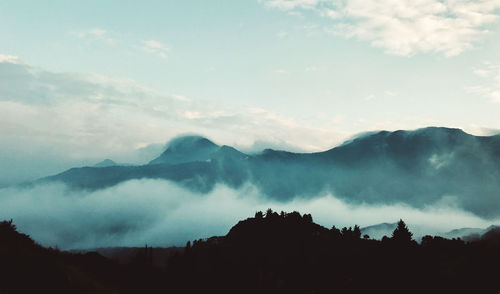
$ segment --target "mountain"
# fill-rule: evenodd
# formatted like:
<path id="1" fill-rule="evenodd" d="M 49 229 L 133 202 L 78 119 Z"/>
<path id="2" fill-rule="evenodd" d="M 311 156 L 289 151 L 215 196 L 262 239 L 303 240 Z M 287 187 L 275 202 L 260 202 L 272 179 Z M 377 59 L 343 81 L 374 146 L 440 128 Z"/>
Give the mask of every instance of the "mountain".
<path id="1" fill-rule="evenodd" d="M 446 233 L 442 234 L 442 236 L 449 239 L 454 238 L 460 238 L 466 241 L 470 241 L 484 239 L 488 239 L 493 236 L 498 237 L 500 230 L 500 226 L 492 225 L 484 229 L 480 228 L 465 228 L 455 229 Z"/>
<path id="2" fill-rule="evenodd" d="M 173 139 L 168 145 L 167 149 L 158 157 L 149 162 L 149 164 L 178 164 L 190 162 L 209 161 L 211 157 L 220 147 L 211 141 L 201 136 L 185 136 Z"/>
<path id="3" fill-rule="evenodd" d="M 19 232 L 12 221 L 0 221 L 0 282 L 2 293 L 280 293 L 498 293 L 499 287 L 498 282 L 500 255 L 500 229 L 492 226 L 481 239 L 468 243 L 461 240 L 451 240 L 440 237 L 425 236 L 420 244 L 405 238 L 386 238 L 381 241 L 361 237 L 354 229 L 328 229 L 315 223 L 311 214 L 276 212 L 268 209 L 265 213 L 258 211 L 254 216 L 240 221 L 230 229 L 226 235 L 188 241 L 184 248 L 121 247 L 96 249 L 97 252 L 76 251 L 68 252 L 42 247 L 27 235 Z"/>
<path id="4" fill-rule="evenodd" d="M 458 240 L 450 240 L 439 237 L 426 236 L 421 244 L 406 239 L 388 238 L 382 241 L 361 238 L 348 230 L 328 229 L 314 223 L 311 215 L 302 215 L 298 212 L 278 214 L 269 210 L 264 214 L 258 211 L 255 216 L 239 222 L 224 236 L 217 236 L 188 242 L 183 253 L 172 258 L 169 262 L 166 278 L 174 293 L 187 293 L 213 292 L 222 293 L 472 293 L 496 293 L 499 288 L 496 277 L 500 272 L 497 265 L 500 260 L 500 248 L 494 239 L 468 243 Z"/>
<path id="5" fill-rule="evenodd" d="M 39 245 L 27 235 L 18 232 L 12 221 L 0 221 L 0 281 L 2 293 L 139 293 L 141 289 L 152 290 L 143 288 L 151 284 L 151 270 L 146 271 L 142 268 L 137 268 L 126 265 L 120 265 L 94 252 L 87 252 L 83 254 L 70 253 L 51 248 L 45 248 Z"/>
<path id="6" fill-rule="evenodd" d="M 362 235 L 368 234 L 370 238 L 379 240 L 383 238 L 384 236 L 391 237 L 392 232 L 396 229 L 397 225 L 397 223 L 380 223 L 382 224 L 373 225 L 361 228 L 361 231 Z"/>
<path id="7" fill-rule="evenodd" d="M 94 165 L 93 167 L 104 167 L 117 166 L 118 164 L 112 160 L 110 159 L 106 159 Z"/>
<path id="8" fill-rule="evenodd" d="M 500 214 L 500 136 L 474 136 L 457 129 L 431 127 L 412 131 L 378 132 L 362 135 L 330 150 L 314 153 L 297 153 L 267 149 L 258 154 L 248 155 L 228 146 L 220 146 L 205 138 L 198 136 L 179 137 L 171 141 L 164 152 L 148 164 L 139 166 L 114 166 L 99 168 L 92 167 L 74 168 L 59 174 L 45 178 L 39 181 L 61 181 L 74 188 L 99 189 L 112 186 L 131 179 L 156 178 L 171 180 L 189 189 L 203 193 L 211 191 L 218 182 L 237 189 L 247 182 L 256 186 L 266 196 L 281 201 L 286 201 L 297 197 L 310 198 L 327 192 L 349 203 L 386 204 L 404 203 L 417 208 L 452 203 L 460 208 L 483 217 L 493 218 Z"/>
<path id="9" fill-rule="evenodd" d="M 472 239 L 479 239 L 481 235 L 485 233 L 486 231 L 485 229 L 479 228 L 458 228 L 460 229 L 455 229 L 445 233 L 441 234 L 442 236 L 443 237 L 451 239 L 454 238 L 460 238 L 465 240 Z"/>

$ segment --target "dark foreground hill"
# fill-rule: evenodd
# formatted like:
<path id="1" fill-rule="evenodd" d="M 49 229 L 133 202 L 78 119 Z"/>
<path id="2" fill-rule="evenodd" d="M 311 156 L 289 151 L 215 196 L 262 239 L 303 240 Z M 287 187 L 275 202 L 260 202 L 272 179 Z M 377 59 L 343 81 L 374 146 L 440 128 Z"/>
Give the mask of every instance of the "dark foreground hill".
<path id="1" fill-rule="evenodd" d="M 104 257 L 95 252 L 80 254 L 65 252 L 50 248 L 45 248 L 37 244 L 27 235 L 17 232 L 16 228 L 11 221 L 2 221 L 0 225 L 0 293 L 10 294 L 23 293 L 142 293 L 165 293 L 160 284 L 163 274 L 158 270 L 148 264 L 141 255 L 126 265 L 120 264 Z"/>
<path id="2" fill-rule="evenodd" d="M 334 227 L 329 230 L 314 223 L 310 215 L 302 216 L 296 212 L 288 214 L 269 211 L 264 216 L 259 213 L 254 217 L 240 222 L 225 236 L 196 241 L 188 246 L 184 255 L 179 255 L 171 262 L 168 275 L 172 277 L 176 290 L 188 293 L 211 292 L 226 293 L 498 293 L 500 289 L 499 273 L 500 249 L 500 233 L 491 231 L 487 239 L 467 244 L 459 239 L 450 240 L 439 237 L 424 236 L 420 245 L 416 243 L 402 220 L 390 238 L 385 238 L 381 241 L 370 240 L 368 236 L 362 236 L 359 227 L 338 229 Z"/>
<path id="3" fill-rule="evenodd" d="M 279 214 L 269 210 L 264 214 L 259 212 L 253 217 L 239 222 L 224 236 L 189 242 L 183 251 L 179 250 L 169 260 L 164 268 L 154 267 L 149 249 L 126 263 L 112 261 L 96 253 L 76 254 L 40 247 L 27 236 L 17 232 L 11 222 L 0 222 L 0 292 L 5 293 L 368 293 L 498 293 L 500 289 L 500 267 L 500 230 L 492 229 L 480 240 L 468 243 L 458 239 L 451 240 L 438 237 L 424 236 L 421 245 L 415 242 L 403 221 L 399 222 L 391 237 L 378 241 L 362 235 L 359 227 L 338 229 L 334 227 L 328 229 L 314 223 L 311 215 L 302 215 L 297 212 Z"/>
<path id="4" fill-rule="evenodd" d="M 297 197 L 316 197 L 326 191 L 350 203 L 388 204 L 395 203 L 405 203 L 420 209 L 441 202 L 452 203 L 458 207 L 483 217 L 494 218 L 500 214 L 500 135 L 486 137 L 474 136 L 457 129 L 431 127 L 413 131 L 379 132 L 363 135 L 325 152 L 309 153 L 296 153 L 267 149 L 258 154 L 245 154 L 229 146 L 220 146 L 203 137 L 191 136 L 177 138 L 168 144 L 166 149 L 159 157 L 144 165 L 138 166 L 113 166 L 73 168 L 57 175 L 45 178 L 40 182 L 55 181 L 63 182 L 74 188 L 92 190 L 105 188 L 133 179 L 166 179 L 198 192 L 205 193 L 210 192 L 218 182 L 237 189 L 246 183 L 254 184 L 264 195 L 284 202 Z"/>

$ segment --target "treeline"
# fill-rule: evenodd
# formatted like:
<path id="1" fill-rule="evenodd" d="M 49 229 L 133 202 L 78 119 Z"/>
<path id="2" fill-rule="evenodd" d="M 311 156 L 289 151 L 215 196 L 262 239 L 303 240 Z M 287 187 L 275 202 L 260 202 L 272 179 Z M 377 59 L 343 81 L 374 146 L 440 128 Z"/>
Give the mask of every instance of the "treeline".
<path id="1" fill-rule="evenodd" d="M 136 256 L 125 264 L 107 259 L 96 253 L 74 254 L 39 246 L 28 236 L 18 232 L 11 221 L 0 222 L 0 293 L 367 293 L 498 293 L 500 289 L 500 243 L 499 232 L 490 232 L 488 238 L 476 242 L 425 236 L 420 243 L 415 242 L 410 231 L 402 219 L 392 234 L 380 240 L 373 240 L 368 235 L 362 236 L 359 226 L 329 229 L 314 223 L 311 214 L 275 212 L 270 209 L 265 212 L 258 212 L 252 217 L 237 223 L 226 236 L 214 237 L 187 242 L 186 247 L 169 258 L 164 267 L 155 266 L 153 260 L 153 250 L 149 247 L 139 250 Z"/>
<path id="2" fill-rule="evenodd" d="M 359 226 L 328 229 L 314 223 L 310 214 L 275 212 L 269 209 L 265 213 L 257 212 L 254 217 L 241 221 L 232 228 L 226 236 L 188 242 L 185 252 L 172 258 L 167 271 L 171 287 L 182 293 L 216 292 L 221 293 L 498 293 L 500 289 L 500 242 L 494 237 L 487 241 L 467 243 L 460 239 L 449 240 L 439 237 L 425 236 L 420 244 L 413 240 L 413 236 L 403 220 L 399 221 L 393 233 L 379 241 L 371 239 L 368 235 L 362 236 Z"/>

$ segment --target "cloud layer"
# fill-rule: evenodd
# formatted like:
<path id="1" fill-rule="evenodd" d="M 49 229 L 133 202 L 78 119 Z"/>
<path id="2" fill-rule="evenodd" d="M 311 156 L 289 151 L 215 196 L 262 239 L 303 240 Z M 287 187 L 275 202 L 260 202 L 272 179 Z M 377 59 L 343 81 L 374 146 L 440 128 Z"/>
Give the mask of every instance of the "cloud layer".
<path id="1" fill-rule="evenodd" d="M 480 95 L 486 98 L 492 102 L 500 103 L 500 65 L 496 63 L 490 62 L 484 62 L 479 66 L 473 69 L 473 73 L 480 78 L 482 83 L 478 85 L 474 86 L 470 86 L 466 88 L 469 92 Z"/>
<path id="2" fill-rule="evenodd" d="M 419 210 L 403 205 L 384 205 L 380 206 L 360 205 L 349 205 L 328 194 L 312 200 L 298 199 L 288 202 L 278 202 L 264 198 L 254 186 L 246 186 L 236 191 L 225 186 L 219 186 L 211 193 L 203 195 L 187 191 L 168 181 L 154 180 L 135 180 L 126 182 L 115 187 L 94 192 L 75 192 L 60 184 L 42 185 L 24 189 L 8 188 L 0 189 L 0 219 L 8 219 L 12 218 L 21 231 L 29 234 L 37 241 L 46 246 L 58 246 L 63 249 L 100 247 L 105 246 L 142 246 L 146 243 L 156 246 L 184 245 L 186 241 L 216 235 L 224 235 L 238 220 L 253 216 L 256 210 L 264 210 L 268 208 L 287 211 L 297 210 L 303 213 L 312 213 L 315 221 L 327 227 L 335 226 L 352 226 L 356 224 L 363 226 L 385 222 L 394 222 L 400 218 L 404 218 L 416 234 L 433 233 L 449 230 L 460 227 L 486 227 L 492 223 L 452 207 L 448 202 Z"/>
<path id="3" fill-rule="evenodd" d="M 370 42 L 372 46 L 384 49 L 388 53 L 398 55 L 408 56 L 420 53 L 439 53 L 448 56 L 454 56 L 472 48 L 489 32 L 488 28 L 499 19 L 500 2 L 493 0 L 449 0 L 445 1 L 433 0 L 420 0 L 416 1 L 408 0 L 384 0 L 374 1 L 352 0 L 343 1 L 333 0 L 260 0 L 258 1 L 269 7 L 290 11 L 313 11 L 324 17 L 332 20 L 333 25 L 325 29 L 333 34 Z"/>
<path id="4" fill-rule="evenodd" d="M 296 149 L 318 150 L 338 144 L 345 135 L 325 128 L 311 126 L 307 124 L 264 109 L 221 104 L 211 101 L 198 101 L 179 95 L 159 92 L 141 85 L 131 79 L 116 78 L 93 74 L 56 73 L 33 67 L 24 63 L 14 56 L 0 54 L 0 132 L 2 136 L 0 143 L 0 185 L 49 175 L 76 165 L 95 163 L 107 157 L 119 162 L 144 163 L 152 159 L 157 153 L 148 158 L 137 156 L 137 150 L 152 143 L 163 143 L 175 136 L 184 133 L 199 133 L 210 137 L 219 143 L 250 147 L 256 142 L 268 142 L 274 146 L 300 146 Z M 158 54 L 164 49 L 151 43 Z M 33 170 L 33 165 L 41 168 Z"/>

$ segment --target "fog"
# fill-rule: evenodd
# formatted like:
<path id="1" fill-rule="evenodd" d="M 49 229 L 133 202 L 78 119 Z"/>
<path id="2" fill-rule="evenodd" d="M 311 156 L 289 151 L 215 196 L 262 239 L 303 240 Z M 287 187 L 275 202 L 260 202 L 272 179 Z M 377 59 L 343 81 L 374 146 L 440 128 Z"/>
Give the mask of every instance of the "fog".
<path id="1" fill-rule="evenodd" d="M 357 224 L 364 226 L 385 222 L 394 222 L 403 217 L 410 227 L 430 233 L 442 232 L 461 227 L 486 227 L 493 223 L 458 209 L 444 200 L 440 205 L 419 210 L 403 205 L 385 205 L 381 206 L 365 205 L 349 205 L 329 194 L 312 199 L 297 199 L 287 202 L 279 202 L 267 199 L 254 186 L 248 185 L 236 190 L 220 184 L 211 192 L 205 195 L 189 191 L 170 182 L 162 180 L 132 180 L 113 187 L 92 192 L 74 191 L 61 184 L 50 184 L 40 185 L 29 188 L 0 188 L 0 219 L 13 219 L 19 230 L 30 235 L 40 244 L 65 249 L 119 246 L 142 246 L 146 243 L 155 246 L 185 245 L 185 241 L 217 235 L 224 235 L 239 220 L 252 216 L 258 210 L 268 209 L 290 211 L 296 210 L 313 215 L 314 221 L 329 228 L 333 225 L 339 227 Z"/>

